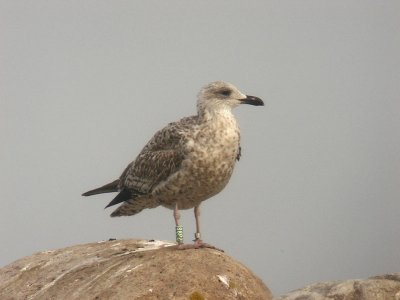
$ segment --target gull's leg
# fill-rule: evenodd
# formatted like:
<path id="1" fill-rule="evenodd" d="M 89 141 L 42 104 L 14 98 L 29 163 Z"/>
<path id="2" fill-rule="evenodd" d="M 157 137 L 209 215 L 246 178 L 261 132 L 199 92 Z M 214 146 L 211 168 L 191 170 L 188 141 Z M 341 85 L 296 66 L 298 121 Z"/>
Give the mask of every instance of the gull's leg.
<path id="1" fill-rule="evenodd" d="M 178 249 L 183 250 L 188 249 L 209 248 L 218 250 L 222 252 L 224 252 L 224 251 L 213 246 L 209 244 L 205 243 L 201 240 L 200 225 L 200 208 L 201 207 L 197 206 L 194 208 L 194 212 L 196 223 L 196 230 L 194 244 L 186 244 L 178 243 Z M 175 215 L 175 209 L 174 211 L 174 217 Z M 176 223 L 178 229 L 178 223 Z"/>
<path id="2" fill-rule="evenodd" d="M 195 241 L 194 239 L 195 244 L 197 242 L 198 242 L 202 243 L 200 229 L 200 206 L 195 206 L 194 208 L 194 212 L 196 223 Z"/>
<path id="3" fill-rule="evenodd" d="M 174 218 L 176 227 L 176 241 L 179 245 L 183 244 L 183 228 L 180 224 L 179 226 L 180 214 L 178 207 L 178 205 L 176 202 L 175 207 L 173 213 Z"/>

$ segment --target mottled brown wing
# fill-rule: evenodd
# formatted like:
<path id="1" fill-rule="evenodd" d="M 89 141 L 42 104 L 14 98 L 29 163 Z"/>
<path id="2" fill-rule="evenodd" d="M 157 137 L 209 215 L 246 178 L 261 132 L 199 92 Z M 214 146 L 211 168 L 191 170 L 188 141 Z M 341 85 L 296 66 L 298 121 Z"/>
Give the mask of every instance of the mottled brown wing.
<path id="1" fill-rule="evenodd" d="M 158 151 L 148 151 L 140 154 L 126 173 L 123 183 L 123 188 L 136 191 L 145 194 L 150 193 L 153 187 L 165 180 L 179 169 L 181 163 L 184 158 L 182 154 L 175 150 L 160 150 Z"/>
<path id="2" fill-rule="evenodd" d="M 121 188 L 130 190 L 145 194 L 150 193 L 154 187 L 176 172 L 180 168 L 181 164 L 185 157 L 185 149 L 184 145 L 186 141 L 186 133 L 188 128 L 196 123 L 196 117 L 190 117 L 181 120 L 180 122 L 171 123 L 161 130 L 157 132 L 144 148 L 135 160 L 127 168 L 121 176 Z"/>

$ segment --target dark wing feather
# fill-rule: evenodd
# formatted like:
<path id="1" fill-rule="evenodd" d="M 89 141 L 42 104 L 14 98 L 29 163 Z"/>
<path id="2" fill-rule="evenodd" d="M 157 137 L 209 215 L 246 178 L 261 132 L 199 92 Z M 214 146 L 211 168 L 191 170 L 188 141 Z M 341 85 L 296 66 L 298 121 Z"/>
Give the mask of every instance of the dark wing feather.
<path id="1" fill-rule="evenodd" d="M 122 190 L 105 208 L 107 208 L 109 207 L 117 204 L 128 200 L 132 198 L 132 193 L 127 190 Z"/>
<path id="2" fill-rule="evenodd" d="M 239 161 L 241 157 L 242 153 L 241 154 L 241 149 L 242 149 L 240 145 L 239 144 L 238 150 L 237 157 L 236 155 L 236 160 Z"/>
<path id="3" fill-rule="evenodd" d="M 116 180 L 103 186 L 89 191 L 82 194 L 82 196 L 89 196 L 97 194 L 105 193 L 116 192 L 118 191 L 119 179 Z"/>

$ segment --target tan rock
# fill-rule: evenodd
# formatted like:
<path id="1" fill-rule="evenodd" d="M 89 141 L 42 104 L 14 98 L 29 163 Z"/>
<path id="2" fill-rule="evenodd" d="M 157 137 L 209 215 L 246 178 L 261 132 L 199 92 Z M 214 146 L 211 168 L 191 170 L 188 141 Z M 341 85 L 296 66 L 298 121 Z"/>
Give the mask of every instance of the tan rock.
<path id="1" fill-rule="evenodd" d="M 357 280 L 335 281 L 316 283 L 291 292 L 285 295 L 274 298 L 274 300 L 345 300 L 400 300 L 400 273 L 394 273 L 385 275 L 372 277 L 364 280 Z"/>
<path id="2" fill-rule="evenodd" d="M 159 241 L 127 240 L 117 240 L 74 246 L 35 254 L 16 261 L 0 269 L 0 299 L 184 299 L 200 300 L 205 299 L 272 299 L 271 293 L 261 280 L 243 265 L 221 252 L 209 249 L 189 250 L 175 250 L 171 243 Z"/>

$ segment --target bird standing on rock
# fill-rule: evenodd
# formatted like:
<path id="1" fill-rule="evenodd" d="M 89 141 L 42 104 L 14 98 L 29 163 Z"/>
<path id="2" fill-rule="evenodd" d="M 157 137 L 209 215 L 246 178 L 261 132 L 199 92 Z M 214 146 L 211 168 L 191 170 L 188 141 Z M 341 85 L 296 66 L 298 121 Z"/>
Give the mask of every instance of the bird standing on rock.
<path id="1" fill-rule="evenodd" d="M 202 241 L 200 233 L 200 206 L 201 202 L 219 193 L 227 184 L 232 174 L 236 161 L 240 159 L 241 152 L 240 141 L 240 131 L 236 120 L 231 110 L 240 104 L 247 104 L 259 106 L 265 105 L 260 98 L 243 94 L 236 87 L 229 83 L 221 81 L 215 81 L 202 88 L 198 95 L 197 106 L 197 115 L 183 118 L 179 121 L 171 123 L 156 133 L 139 154 L 135 160 L 129 164 L 118 179 L 99 188 L 87 192 L 82 195 L 87 196 L 103 193 L 120 192 L 105 208 L 122 203 L 111 215 L 112 217 L 134 215 L 146 208 L 154 208 L 160 205 L 172 209 L 177 231 L 177 240 L 179 249 L 214 247 Z M 184 245 L 182 228 L 179 223 L 180 215 L 179 210 L 194 208 L 196 223 L 196 230 L 194 244 Z"/>

